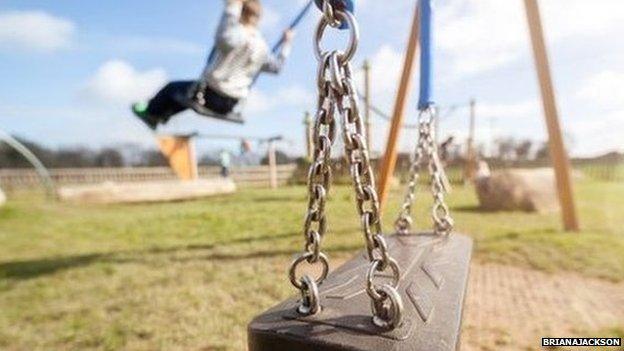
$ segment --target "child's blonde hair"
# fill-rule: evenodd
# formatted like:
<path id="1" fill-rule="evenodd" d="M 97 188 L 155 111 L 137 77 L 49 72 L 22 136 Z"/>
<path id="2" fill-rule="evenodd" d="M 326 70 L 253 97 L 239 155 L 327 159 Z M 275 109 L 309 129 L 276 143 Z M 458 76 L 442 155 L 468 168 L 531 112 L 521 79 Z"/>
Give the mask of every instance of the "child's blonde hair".
<path id="1" fill-rule="evenodd" d="M 244 2 L 243 7 L 241 18 L 241 22 L 244 24 L 256 24 L 258 23 L 263 11 L 262 5 L 259 0 L 248 0 Z"/>

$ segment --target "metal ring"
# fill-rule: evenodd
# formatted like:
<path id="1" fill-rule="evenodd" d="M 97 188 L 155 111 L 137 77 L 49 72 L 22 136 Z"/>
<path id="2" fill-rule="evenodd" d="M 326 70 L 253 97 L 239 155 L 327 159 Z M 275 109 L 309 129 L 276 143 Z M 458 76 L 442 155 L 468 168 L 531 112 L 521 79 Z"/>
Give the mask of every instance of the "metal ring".
<path id="1" fill-rule="evenodd" d="M 301 292 L 302 298 L 302 302 L 297 311 L 301 314 L 307 316 L 312 315 L 318 313 L 321 309 L 319 292 L 317 283 L 310 278 L 307 274 L 300 279 L 300 283 L 302 287 Z"/>
<path id="2" fill-rule="evenodd" d="M 375 259 L 372 263 L 367 274 L 367 287 L 366 285 L 368 295 L 375 301 L 380 301 L 384 298 L 379 292 L 377 288 L 375 287 L 374 282 L 375 273 L 378 272 L 378 269 L 382 263 L 380 259 Z M 399 284 L 400 278 L 400 269 L 397 262 L 391 258 L 387 264 L 392 269 L 393 273 L 393 287 L 397 289 Z"/>
<path id="3" fill-rule="evenodd" d="M 359 41 L 359 29 L 353 15 L 347 12 L 339 11 L 335 11 L 336 16 L 342 21 L 347 21 L 349 25 L 350 37 L 349 43 L 346 51 L 340 55 L 340 63 L 344 65 L 344 64 L 352 59 L 357 49 Z M 315 55 L 320 62 L 323 58 L 327 51 L 322 50 L 321 43 L 325 30 L 330 24 L 328 20 L 323 15 L 317 27 L 315 37 Z"/>
<path id="4" fill-rule="evenodd" d="M 394 329 L 401 325 L 403 318 L 403 310 L 404 310 L 402 298 L 396 289 L 389 285 L 385 284 L 379 289 L 384 298 L 380 301 L 372 301 L 373 319 L 373 323 L 377 326 L 383 329 Z M 389 301 L 389 306 L 385 305 L 386 301 Z"/>
<path id="5" fill-rule="evenodd" d="M 300 282 L 296 276 L 296 269 L 302 262 L 307 261 L 313 256 L 313 253 L 304 253 L 292 262 L 289 272 L 290 281 L 292 285 L 301 290 L 302 286 Z M 329 266 L 328 257 L 324 253 L 320 253 L 318 257 L 323 266 L 323 270 L 320 276 L 315 282 L 318 284 L 325 280 L 329 272 Z"/>
<path id="6" fill-rule="evenodd" d="M 413 219 L 407 215 L 402 215 L 396 220 L 395 225 L 395 229 L 397 230 L 398 234 L 404 235 L 408 234 L 411 229 L 413 223 Z"/>

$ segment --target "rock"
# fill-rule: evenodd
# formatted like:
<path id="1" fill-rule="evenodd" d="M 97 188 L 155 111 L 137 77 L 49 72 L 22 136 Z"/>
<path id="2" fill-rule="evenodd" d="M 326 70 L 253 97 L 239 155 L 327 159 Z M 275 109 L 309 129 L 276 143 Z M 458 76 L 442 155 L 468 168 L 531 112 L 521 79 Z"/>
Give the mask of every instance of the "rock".
<path id="1" fill-rule="evenodd" d="M 559 207 L 554 174 L 553 170 L 549 168 L 539 168 L 537 169 L 512 169 L 496 171 L 492 172 L 490 176 L 480 176 L 475 179 L 475 186 L 481 208 L 485 210 L 492 211 L 508 210 L 509 211 L 546 212 L 556 211 Z"/>

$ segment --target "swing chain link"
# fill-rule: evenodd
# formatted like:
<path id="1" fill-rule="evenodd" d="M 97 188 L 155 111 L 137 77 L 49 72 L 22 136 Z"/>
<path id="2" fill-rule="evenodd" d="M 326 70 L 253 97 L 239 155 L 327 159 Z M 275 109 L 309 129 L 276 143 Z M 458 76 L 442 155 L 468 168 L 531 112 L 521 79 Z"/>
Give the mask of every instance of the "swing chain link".
<path id="1" fill-rule="evenodd" d="M 437 117 L 437 110 L 432 106 L 424 110 L 419 113 L 418 130 L 418 140 L 412 160 L 410 168 L 410 177 L 406 195 L 395 225 L 398 234 L 405 235 L 409 234 L 412 228 L 413 221 L 411 213 L 412 207 L 415 197 L 416 188 L 419 180 L 422 165 L 426 156 L 428 163 L 428 170 L 430 174 L 431 188 L 433 199 L 432 216 L 434 233 L 438 235 L 446 236 L 451 234 L 454 226 L 454 222 L 450 214 L 450 211 L 445 201 L 445 195 L 448 191 L 448 180 L 441 161 L 439 155 L 435 134 L 435 121 Z"/>
<path id="2" fill-rule="evenodd" d="M 297 258 L 291 265 L 289 274 L 291 283 L 301 291 L 302 302 L 298 310 L 301 314 L 306 315 L 317 314 L 320 310 L 320 299 L 318 287 L 326 277 L 329 267 L 327 256 L 321 252 L 321 243 L 327 229 L 327 220 L 325 210 L 327 196 L 330 189 L 332 173 L 331 166 L 331 149 L 336 137 L 336 123 L 334 118 L 335 108 L 335 98 L 327 72 L 329 68 L 330 55 L 325 53 L 319 66 L 318 77 L 319 96 L 313 134 L 314 151 L 313 158 L 308 175 L 308 209 L 305 217 L 303 233 L 305 238 L 304 253 Z M 296 272 L 299 266 L 305 262 L 312 264 L 321 263 L 323 272 L 318 280 L 312 280 L 307 274 L 298 279 Z"/>
<path id="3" fill-rule="evenodd" d="M 366 285 L 366 291 L 372 301 L 372 307 L 374 316 L 373 321 L 377 326 L 386 329 L 392 329 L 398 327 L 402 320 L 403 304 L 397 290 L 401 275 L 398 263 L 391 257 L 387 243 L 382 233 L 379 198 L 375 186 L 375 178 L 365 137 L 365 129 L 359 105 L 359 101 L 353 78 L 351 63 L 347 62 L 343 65 L 332 65 L 333 70 L 338 71 L 331 75 L 341 77 L 340 89 L 345 93 L 339 96 L 338 110 L 342 118 L 343 137 L 346 157 L 350 165 L 350 171 L 353 182 L 357 207 L 365 240 L 369 260 L 371 264 L 367 274 Z M 388 284 L 375 285 L 375 278 L 389 270 L 393 281 L 392 285 Z"/>
<path id="4" fill-rule="evenodd" d="M 371 264 L 366 278 L 366 291 L 371 298 L 374 324 L 385 329 L 392 329 L 401 325 L 403 313 L 403 304 L 397 289 L 400 278 L 400 269 L 398 263 L 390 255 L 387 243 L 382 234 L 378 194 L 375 188 L 374 176 L 366 141 L 364 125 L 359 106 L 359 102 L 350 61 L 357 48 L 359 34 L 356 21 L 352 14 L 334 9 L 329 0 L 323 2 L 323 15 L 317 29 L 316 44 L 319 67 L 317 79 L 319 92 L 318 107 L 314 128 L 314 152 L 308 178 L 308 190 L 309 196 L 308 209 L 304 225 L 305 244 L 304 253 L 292 263 L 289 274 L 291 283 L 301 291 L 302 297 L 298 312 L 304 315 L 311 315 L 320 311 L 318 287 L 326 277 L 328 269 L 328 258 L 320 251 L 320 246 L 327 229 L 327 222 L 325 212 L 325 204 L 331 181 L 331 149 L 336 137 L 336 117 L 341 117 L 344 145 L 355 190 L 357 207 L 365 239 L 368 257 Z M 348 21 L 351 34 L 351 40 L 345 54 L 338 50 L 322 51 L 320 44 L 325 28 L 337 19 L 342 19 Z M 314 264 L 320 261 L 323 266 L 323 272 L 317 281 L 306 275 L 298 280 L 296 273 L 298 266 L 304 262 Z M 391 270 L 392 284 L 375 285 L 374 279 L 387 270 Z"/>

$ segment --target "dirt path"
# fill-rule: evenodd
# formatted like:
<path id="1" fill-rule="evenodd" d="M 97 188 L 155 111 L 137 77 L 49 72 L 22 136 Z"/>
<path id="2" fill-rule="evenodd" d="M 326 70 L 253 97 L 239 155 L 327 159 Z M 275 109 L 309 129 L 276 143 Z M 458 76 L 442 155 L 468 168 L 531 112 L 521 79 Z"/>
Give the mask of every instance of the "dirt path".
<path id="1" fill-rule="evenodd" d="M 618 326 L 624 327 L 624 283 L 617 284 L 597 279 L 588 278 L 572 273 L 561 273 L 553 274 L 517 267 L 489 264 L 484 265 L 474 264 L 471 268 L 471 275 L 464 319 L 464 331 L 462 335 L 462 351 L 491 350 L 541 350 L 540 343 L 541 337 L 592 336 L 585 333 Z"/>

